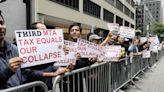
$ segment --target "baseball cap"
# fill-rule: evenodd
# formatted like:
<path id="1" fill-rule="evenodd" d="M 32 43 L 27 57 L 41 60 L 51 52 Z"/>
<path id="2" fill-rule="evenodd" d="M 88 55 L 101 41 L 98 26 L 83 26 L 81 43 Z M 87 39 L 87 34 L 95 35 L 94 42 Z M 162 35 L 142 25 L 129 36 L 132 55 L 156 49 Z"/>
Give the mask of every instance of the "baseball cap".
<path id="1" fill-rule="evenodd" d="M 96 34 L 93 34 L 89 36 L 89 41 L 91 41 L 95 39 L 98 40 L 99 40 L 103 37 L 101 37 Z"/>

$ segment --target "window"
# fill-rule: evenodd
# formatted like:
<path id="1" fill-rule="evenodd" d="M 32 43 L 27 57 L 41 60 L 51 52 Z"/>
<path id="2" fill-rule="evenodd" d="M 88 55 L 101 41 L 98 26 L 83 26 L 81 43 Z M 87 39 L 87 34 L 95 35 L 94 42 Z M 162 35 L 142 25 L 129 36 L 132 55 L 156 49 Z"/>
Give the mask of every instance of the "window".
<path id="1" fill-rule="evenodd" d="M 123 20 L 123 19 L 117 16 L 116 17 L 116 23 L 117 23 L 121 26 L 122 26 Z"/>
<path id="2" fill-rule="evenodd" d="M 129 28 L 129 22 L 125 21 L 125 26 L 128 26 Z"/>
<path id="3" fill-rule="evenodd" d="M 95 17 L 100 18 L 100 15 L 101 7 L 98 5 L 89 0 L 84 0 L 83 3 L 83 9 L 84 13 L 91 15 Z"/>
<path id="4" fill-rule="evenodd" d="M 125 5 L 125 10 L 124 12 L 128 17 L 130 13 L 130 11 Z"/>
<path id="5" fill-rule="evenodd" d="M 79 0 L 49 0 L 55 2 L 59 4 L 63 5 L 76 10 L 79 10 Z"/>
<path id="6" fill-rule="evenodd" d="M 134 20 L 135 15 L 133 14 L 135 13 L 131 12 L 131 18 Z"/>
<path id="7" fill-rule="evenodd" d="M 105 9 L 103 11 L 103 19 L 108 22 L 113 23 L 114 15 L 114 14 Z"/>
<path id="8" fill-rule="evenodd" d="M 149 5 L 151 8 L 151 3 Z"/>
<path id="9" fill-rule="evenodd" d="M 112 5 L 114 6 L 114 0 L 104 0 L 106 1 Z"/>
<path id="10" fill-rule="evenodd" d="M 118 0 L 116 0 L 116 8 L 123 12 L 123 4 Z"/>
<path id="11" fill-rule="evenodd" d="M 135 25 L 131 24 L 131 28 L 134 28 L 134 26 Z"/>

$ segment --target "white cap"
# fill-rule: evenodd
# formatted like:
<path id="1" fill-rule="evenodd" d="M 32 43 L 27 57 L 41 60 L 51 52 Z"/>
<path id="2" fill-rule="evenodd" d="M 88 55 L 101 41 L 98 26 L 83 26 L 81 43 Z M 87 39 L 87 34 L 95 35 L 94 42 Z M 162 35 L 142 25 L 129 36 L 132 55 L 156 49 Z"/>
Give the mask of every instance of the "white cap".
<path id="1" fill-rule="evenodd" d="M 99 40 L 102 38 L 96 34 L 93 34 L 89 36 L 89 41 L 95 40 L 93 39 Z"/>

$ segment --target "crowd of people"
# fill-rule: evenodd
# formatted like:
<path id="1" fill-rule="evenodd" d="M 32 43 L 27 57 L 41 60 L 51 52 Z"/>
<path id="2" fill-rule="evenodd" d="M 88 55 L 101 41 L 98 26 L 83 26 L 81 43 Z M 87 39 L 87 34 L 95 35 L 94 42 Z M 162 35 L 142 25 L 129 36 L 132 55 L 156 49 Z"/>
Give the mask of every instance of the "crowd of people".
<path id="1" fill-rule="evenodd" d="M 48 88 L 52 90 L 52 78 L 70 71 L 88 66 L 98 62 L 102 62 L 102 59 L 98 57 L 96 58 L 81 58 L 80 54 L 78 53 L 77 52 L 77 57 L 76 64 L 74 65 L 70 64 L 67 66 L 62 66 L 58 67 L 52 65 L 55 63 L 51 63 L 39 65 L 21 69 L 20 66 L 23 61 L 23 59 L 19 57 L 18 52 L 18 50 L 15 42 L 14 44 L 10 43 L 4 39 L 6 34 L 6 29 L 4 17 L 0 13 L 0 81 L 1 79 L 0 85 L 0 89 L 5 89 L 10 87 L 14 87 L 19 85 L 31 82 L 40 80 L 47 84 Z M 105 39 L 105 40 L 102 41 L 102 37 L 101 37 L 96 34 L 92 33 L 88 34 L 88 36 L 87 40 L 96 44 L 107 47 L 111 45 L 119 45 L 122 47 L 121 52 L 121 54 L 119 58 L 125 58 L 126 56 L 137 55 L 141 55 L 143 50 L 147 49 L 148 51 L 151 43 L 148 38 L 147 42 L 141 43 L 139 38 L 130 39 L 120 36 L 119 33 L 114 32 L 110 31 Z M 79 23 L 75 23 L 69 26 L 69 37 L 67 40 L 75 42 L 80 38 L 82 38 L 82 29 L 80 24 Z M 45 25 L 46 24 L 44 24 L 40 22 L 36 22 L 32 24 L 31 25 L 31 29 L 40 29 L 42 30 L 47 29 Z M 69 51 L 66 46 L 64 49 L 65 52 Z"/>

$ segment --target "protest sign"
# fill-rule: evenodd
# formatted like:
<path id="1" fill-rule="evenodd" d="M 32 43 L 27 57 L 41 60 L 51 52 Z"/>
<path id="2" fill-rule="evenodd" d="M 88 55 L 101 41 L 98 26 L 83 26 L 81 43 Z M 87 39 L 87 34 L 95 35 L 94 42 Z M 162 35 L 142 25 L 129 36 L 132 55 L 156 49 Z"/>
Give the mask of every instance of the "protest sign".
<path id="1" fill-rule="evenodd" d="M 121 53 L 121 46 L 117 45 L 113 45 L 105 47 L 105 51 L 106 51 L 104 56 L 104 60 L 102 61 L 118 61 L 119 59 L 118 58 L 120 57 Z"/>
<path id="2" fill-rule="evenodd" d="M 115 23 L 107 23 L 109 31 L 117 31 L 118 33 L 119 29 L 119 24 Z"/>
<path id="3" fill-rule="evenodd" d="M 146 42 L 147 41 L 147 37 L 141 37 L 140 40 L 141 44 Z"/>
<path id="4" fill-rule="evenodd" d="M 157 52 L 159 50 L 157 48 L 160 43 L 157 35 L 154 37 L 150 37 L 149 40 L 151 42 L 150 46 L 150 50 Z"/>
<path id="5" fill-rule="evenodd" d="M 64 42 L 63 35 L 63 30 L 59 29 L 47 29 L 45 30 L 16 30 L 15 33 L 17 43 L 18 47 L 19 56 L 23 58 L 23 63 L 21 65 L 22 68 L 38 65 L 47 63 L 54 62 L 60 60 L 62 60 L 64 56 L 63 47 Z"/>
<path id="6" fill-rule="evenodd" d="M 90 58 L 95 57 L 96 57 L 102 54 L 103 52 L 103 47 L 99 45 L 93 43 L 83 39 L 78 39 L 77 44 L 78 48 L 77 46 L 78 52 L 79 54 L 80 52 L 81 57 L 86 58 L 92 57 Z"/>
<path id="7" fill-rule="evenodd" d="M 58 61 L 53 65 L 56 66 L 68 66 L 71 62 L 71 64 L 75 65 L 76 61 L 77 47 L 77 43 L 70 41 L 64 40 L 64 45 L 66 50 L 67 48 L 68 52 L 69 53 L 65 53 L 65 56 L 63 60 Z"/>
<path id="8" fill-rule="evenodd" d="M 148 50 L 144 50 L 142 56 L 142 58 L 150 58 L 151 56 L 150 51 Z"/>
<path id="9" fill-rule="evenodd" d="M 133 39 L 135 36 L 135 29 L 129 27 L 123 26 L 121 26 L 120 29 L 120 36 L 127 38 L 129 38 Z"/>

